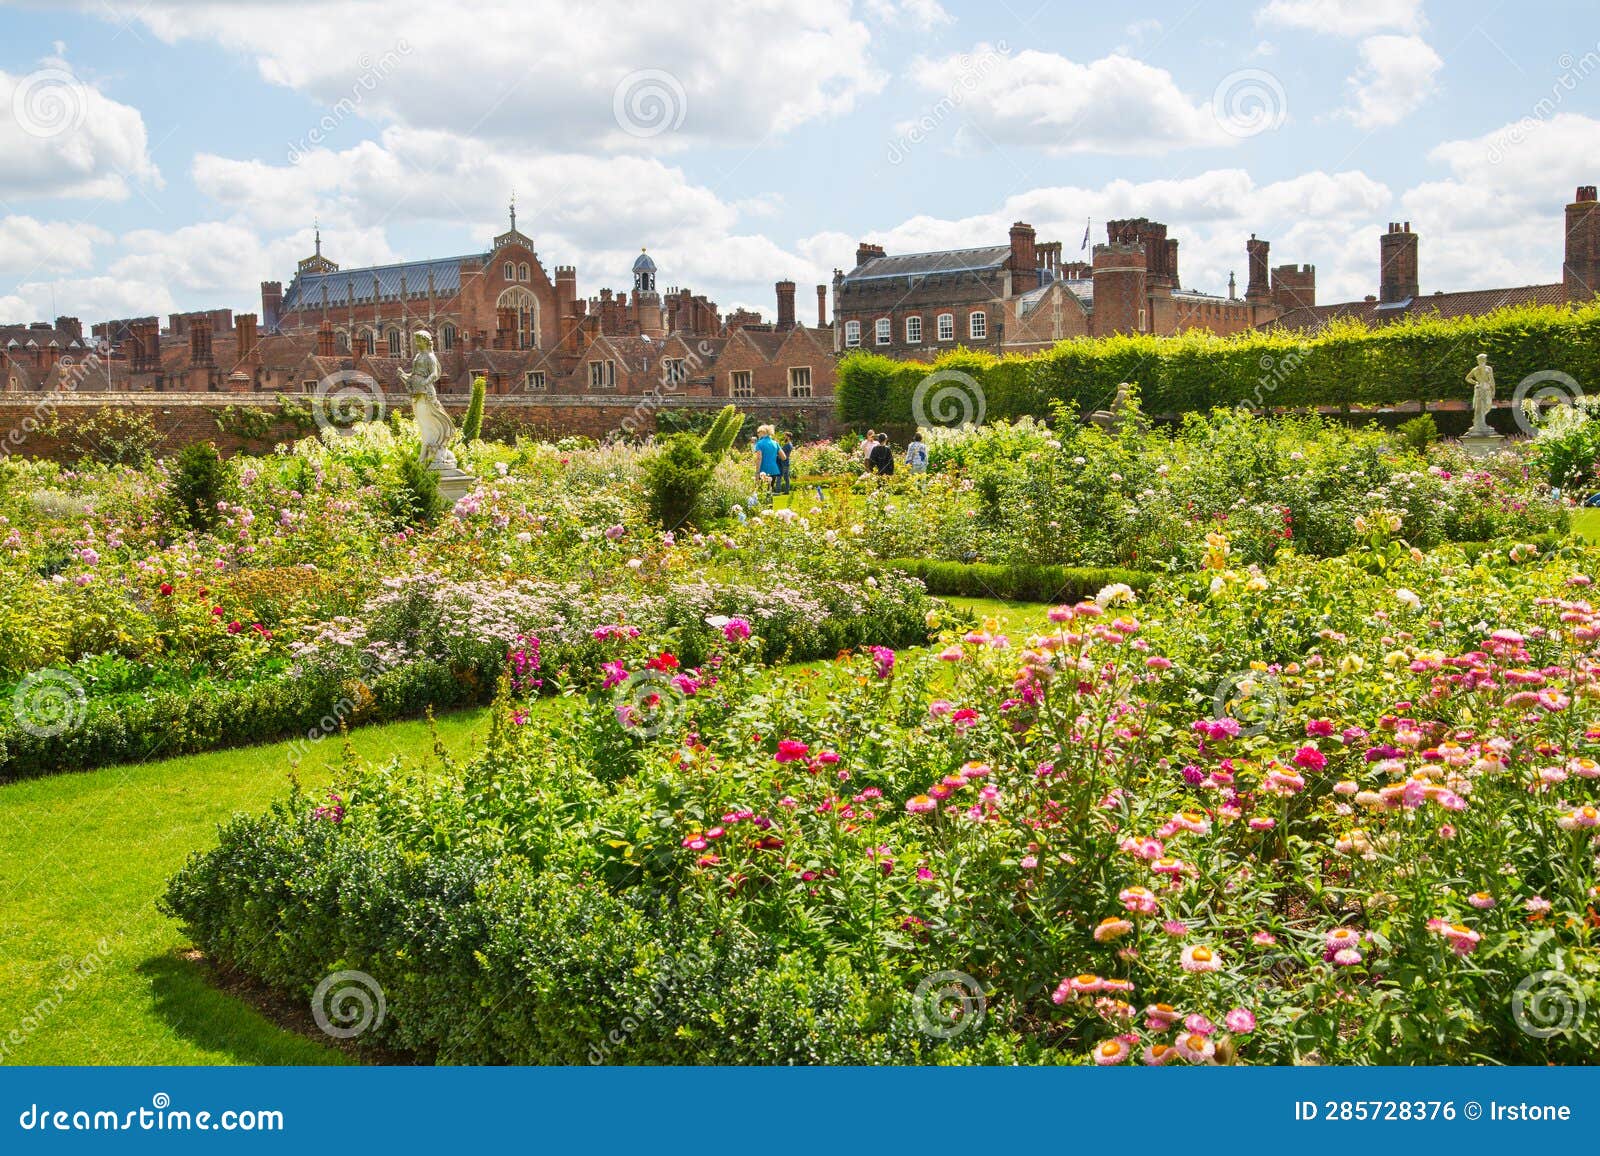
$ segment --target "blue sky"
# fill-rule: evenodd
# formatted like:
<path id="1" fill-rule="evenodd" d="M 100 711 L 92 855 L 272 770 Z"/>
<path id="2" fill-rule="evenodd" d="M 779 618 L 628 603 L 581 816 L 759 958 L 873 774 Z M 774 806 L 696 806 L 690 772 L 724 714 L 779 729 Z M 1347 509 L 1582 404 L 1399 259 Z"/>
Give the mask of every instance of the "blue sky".
<path id="1" fill-rule="evenodd" d="M 19 5 L 0 6 L 0 321 L 68 314 L 91 319 L 216 306 L 255 309 L 261 279 L 288 280 L 320 219 L 326 254 L 347 265 L 480 251 L 503 226 L 510 192 L 546 266 L 577 264 L 582 293 L 625 286 L 633 253 L 648 244 L 667 286 L 688 285 L 722 304 L 772 310 L 772 282 L 789 276 L 805 287 L 852 263 L 857 239 L 877 240 L 893 251 L 1001 242 L 1016 218 L 1076 251 L 1087 219 L 1142 215 L 1164 220 L 1180 242 L 1180 274 L 1187 287 L 1222 292 L 1251 232 L 1273 241 L 1272 261 L 1315 263 L 1324 302 L 1376 291 L 1377 235 L 1388 220 L 1409 219 L 1420 236 L 1423 291 L 1560 280 L 1561 210 L 1577 184 L 1600 183 L 1600 25 L 1592 4 L 1417 0 L 1296 0 L 1122 5 L 792 0 L 700 7 L 536 0 L 218 3 L 190 0 Z"/>

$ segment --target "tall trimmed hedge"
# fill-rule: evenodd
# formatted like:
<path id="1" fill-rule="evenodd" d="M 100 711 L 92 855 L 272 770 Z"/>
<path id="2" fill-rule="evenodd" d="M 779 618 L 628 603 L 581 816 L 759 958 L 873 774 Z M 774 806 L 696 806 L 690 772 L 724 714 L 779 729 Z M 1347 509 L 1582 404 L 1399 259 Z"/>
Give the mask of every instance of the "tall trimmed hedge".
<path id="1" fill-rule="evenodd" d="M 1497 374 L 1497 397 L 1507 401 L 1524 376 L 1553 369 L 1572 376 L 1586 390 L 1600 387 L 1600 301 L 1583 307 L 1513 306 L 1478 317 L 1450 319 L 1412 317 L 1376 330 L 1347 320 L 1314 335 L 1276 329 L 1222 337 L 1196 331 L 1173 337 L 1127 336 L 1071 339 L 1043 353 L 1000 356 L 957 349 L 930 364 L 898 361 L 868 352 L 855 352 L 840 362 L 835 393 L 839 421 L 857 428 L 912 422 L 918 386 L 935 370 L 955 370 L 969 375 L 980 385 L 985 418 L 1047 417 L 1055 402 L 1067 402 L 1083 413 L 1109 407 L 1120 381 L 1136 382 L 1147 414 L 1174 414 L 1244 404 L 1254 408 L 1379 405 L 1470 399 L 1464 378 L 1478 352 L 1486 352 Z M 922 399 L 922 417 L 934 416 L 940 389 L 960 389 L 961 382 L 948 378 L 931 384 Z"/>

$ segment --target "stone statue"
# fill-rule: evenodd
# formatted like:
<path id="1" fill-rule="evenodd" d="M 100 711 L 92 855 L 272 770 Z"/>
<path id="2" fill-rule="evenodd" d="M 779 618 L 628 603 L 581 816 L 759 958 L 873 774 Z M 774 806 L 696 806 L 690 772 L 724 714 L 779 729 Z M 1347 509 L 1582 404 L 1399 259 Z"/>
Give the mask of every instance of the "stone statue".
<path id="1" fill-rule="evenodd" d="M 1133 387 L 1128 381 L 1119 384 L 1109 410 L 1094 410 L 1089 416 L 1090 422 L 1109 432 L 1118 432 L 1126 425 L 1131 423 L 1142 429 L 1147 425 L 1133 396 Z"/>
<path id="2" fill-rule="evenodd" d="M 1488 415 L 1493 405 L 1495 396 L 1495 383 L 1493 370 L 1487 361 L 1487 353 L 1478 353 L 1475 367 L 1466 375 L 1465 381 L 1473 387 L 1473 406 L 1474 422 L 1470 434 L 1490 435 L 1494 432 L 1488 423 Z"/>
<path id="3" fill-rule="evenodd" d="M 452 419 L 438 400 L 435 385 L 440 375 L 439 363 L 433 351 L 431 334 L 425 330 L 418 330 L 413 337 L 415 354 L 405 378 L 407 388 L 412 400 L 413 414 L 421 443 L 421 459 L 437 472 L 455 470 L 458 462 L 449 447 L 456 439 L 457 431 Z"/>

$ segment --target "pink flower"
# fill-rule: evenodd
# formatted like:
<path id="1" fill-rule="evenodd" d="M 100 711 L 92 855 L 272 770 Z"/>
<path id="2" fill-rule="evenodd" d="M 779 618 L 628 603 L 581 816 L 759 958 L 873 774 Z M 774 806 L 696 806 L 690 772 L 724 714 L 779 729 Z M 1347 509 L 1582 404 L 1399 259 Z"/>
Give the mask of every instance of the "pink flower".
<path id="1" fill-rule="evenodd" d="M 881 646 L 872 646 L 869 652 L 872 658 L 876 675 L 880 679 L 887 679 L 892 675 L 895 663 L 895 653 L 892 649 Z"/>
<path id="2" fill-rule="evenodd" d="M 1189 945 L 1182 950 L 1180 962 L 1183 970 L 1192 973 L 1214 972 L 1220 969 L 1220 959 L 1213 949 L 1204 945 Z"/>
<path id="3" fill-rule="evenodd" d="M 1327 761 L 1326 756 L 1313 744 L 1308 743 L 1298 749 L 1293 758 L 1295 764 L 1309 770 L 1319 771 L 1325 768 Z"/>
<path id="4" fill-rule="evenodd" d="M 1184 1019 L 1186 1030 L 1204 1035 L 1210 1035 L 1217 1030 L 1216 1024 L 1200 1013 L 1191 1013 Z"/>
<path id="5" fill-rule="evenodd" d="M 908 799 L 905 804 L 905 808 L 908 813 L 926 813 L 935 811 L 937 807 L 937 802 L 927 795 L 921 794 Z"/>
<path id="6" fill-rule="evenodd" d="M 1130 1048 L 1127 1042 L 1116 1036 L 1097 1045 L 1093 1053 L 1095 1065 L 1105 1066 L 1123 1063 L 1127 1060 L 1130 1054 Z"/>
<path id="7" fill-rule="evenodd" d="M 1334 732 L 1334 724 L 1331 719 L 1323 718 L 1310 720 L 1306 723 L 1305 730 L 1307 737 L 1314 738 L 1331 736 Z"/>
<path id="8" fill-rule="evenodd" d="M 1493 908 L 1496 904 L 1495 898 L 1489 892 L 1478 892 L 1469 896 L 1467 900 L 1468 904 L 1477 909 L 1483 910 Z"/>
<path id="9" fill-rule="evenodd" d="M 1237 1034 L 1248 1034 L 1256 1028 L 1256 1018 L 1251 1011 L 1242 1007 L 1235 1007 L 1226 1014 L 1224 1022 L 1226 1027 L 1231 1031 Z"/>
<path id="10" fill-rule="evenodd" d="M 789 763 L 802 760 L 809 753 L 809 748 L 807 744 L 793 740 L 779 740 L 774 760 L 779 763 Z"/>
<path id="11" fill-rule="evenodd" d="M 1258 931 L 1252 937 L 1252 941 L 1256 946 L 1265 947 L 1277 946 L 1277 939 L 1272 933 L 1265 931 Z"/>
<path id="12" fill-rule="evenodd" d="M 1353 966 L 1362 962 L 1363 957 L 1360 951 L 1352 948 L 1344 948 L 1333 953 L 1332 962 L 1340 966 Z"/>
<path id="13" fill-rule="evenodd" d="M 1141 915 L 1155 914 L 1159 909 L 1158 901 L 1152 892 L 1140 885 L 1123 889 L 1118 897 L 1127 911 Z"/>
<path id="14" fill-rule="evenodd" d="M 746 640 L 751 636 L 751 626 L 744 618 L 734 617 L 722 626 L 722 632 L 725 640 L 731 643 Z"/>

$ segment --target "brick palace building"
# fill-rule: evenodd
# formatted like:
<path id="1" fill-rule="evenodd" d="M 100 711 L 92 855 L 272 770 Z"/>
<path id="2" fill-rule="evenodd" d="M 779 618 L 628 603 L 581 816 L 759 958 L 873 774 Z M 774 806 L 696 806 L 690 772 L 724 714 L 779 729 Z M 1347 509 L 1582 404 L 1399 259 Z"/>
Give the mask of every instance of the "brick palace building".
<path id="1" fill-rule="evenodd" d="M 63 318 L 54 326 L 0 328 L 0 385 L 16 391 L 303 394 L 336 371 L 364 371 L 388 392 L 401 394 L 414 331 L 431 330 L 442 371 L 439 389 L 447 401 L 463 402 L 474 376 L 547 429 L 598 434 L 616 429 L 615 414 L 654 394 L 661 408 L 710 406 L 728 400 L 814 430 L 831 420 L 835 357 L 820 285 L 818 326 L 798 321 L 793 281 L 777 282 L 775 322 L 743 309 L 722 316 L 715 303 L 686 289 L 657 290 L 655 261 L 643 250 L 632 265 L 632 292 L 605 290 L 586 300 L 578 297 L 576 268 L 558 265 L 550 277 L 527 236 L 517 229 L 513 206 L 509 229 L 480 254 L 345 270 L 323 253 L 319 230 L 313 254 L 300 261 L 287 289 L 278 281 L 261 284 L 261 315 L 224 309 L 172 314 L 164 327 L 156 316 L 107 321 L 91 327 L 97 354 L 84 343 L 75 319 Z M 72 340 L 81 346 L 78 371 L 58 363 Z"/>
<path id="2" fill-rule="evenodd" d="M 1138 217 L 1107 222 L 1107 242 L 1093 246 L 1090 261 L 1063 262 L 1061 242 L 1038 242 L 1034 228 L 1023 221 L 1012 225 L 1006 245 L 890 256 L 880 245 L 861 243 L 851 272 L 836 271 L 834 279 L 835 337 L 841 353 L 860 348 L 902 358 L 928 358 L 959 345 L 1002 353 L 1046 349 L 1062 339 L 1126 333 L 1173 334 L 1196 328 L 1229 335 L 1275 320 L 1282 312 L 1315 304 L 1315 267 L 1286 265 L 1269 270 L 1269 242 L 1251 237 L 1246 246 L 1250 280 L 1242 300 L 1231 286 L 1227 297 L 1182 288 L 1178 271 L 1178 240 L 1168 237 L 1166 224 Z"/>

